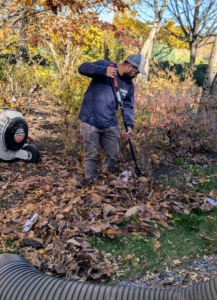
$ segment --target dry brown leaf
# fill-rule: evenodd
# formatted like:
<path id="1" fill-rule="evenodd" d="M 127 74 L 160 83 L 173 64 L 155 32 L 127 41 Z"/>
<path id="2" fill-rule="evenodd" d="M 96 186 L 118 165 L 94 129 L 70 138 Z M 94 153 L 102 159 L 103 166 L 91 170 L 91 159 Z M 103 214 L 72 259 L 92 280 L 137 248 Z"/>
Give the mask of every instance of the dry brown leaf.
<path id="1" fill-rule="evenodd" d="M 30 230 L 30 232 L 28 234 L 27 238 L 31 239 L 32 238 L 33 238 L 35 234 L 34 235 L 34 231 Z"/>
<path id="2" fill-rule="evenodd" d="M 55 268 L 56 272 L 59 274 L 65 274 L 66 272 L 65 268 L 61 262 L 59 261 Z"/>
<path id="3" fill-rule="evenodd" d="M 27 204 L 26 207 L 26 209 L 32 212 L 35 211 L 35 205 L 31 204 Z"/>
<path id="4" fill-rule="evenodd" d="M 103 185 L 99 186 L 101 185 L 96 185 L 95 188 L 101 191 L 106 191 L 108 187 L 108 185 Z"/>
<path id="5" fill-rule="evenodd" d="M 117 231 L 112 229 L 110 229 L 104 230 L 103 228 L 102 232 L 103 234 L 113 237 L 117 234 Z"/>
<path id="6" fill-rule="evenodd" d="M 156 248 L 161 248 L 162 246 L 162 244 L 160 243 L 155 243 L 154 246 Z"/>
<path id="7" fill-rule="evenodd" d="M 160 233 L 158 232 L 152 232 L 152 233 L 158 240 L 160 237 Z"/>
<path id="8" fill-rule="evenodd" d="M 79 195 L 78 197 L 74 197 L 76 198 L 70 200 L 69 205 L 72 205 L 80 202 L 81 201 L 81 197 Z"/>
<path id="9" fill-rule="evenodd" d="M 63 214 L 68 213 L 73 210 L 73 207 L 74 206 L 70 205 L 69 206 L 63 209 L 62 212 Z"/>
<path id="10" fill-rule="evenodd" d="M 105 203 L 104 205 L 103 203 L 103 210 L 104 216 L 107 216 L 110 212 L 114 212 L 115 210 L 114 206 L 113 206 L 109 204 Z"/>
<path id="11" fill-rule="evenodd" d="M 37 250 L 36 251 L 35 249 L 34 254 L 32 258 L 32 262 L 33 266 L 37 267 L 38 268 L 42 267 L 41 266 L 41 262 L 39 258 L 39 254 Z"/>
<path id="12" fill-rule="evenodd" d="M 15 229 L 14 227 L 3 227 L 2 230 L 3 233 L 6 234 L 12 233 L 16 230 Z"/>
<path id="13" fill-rule="evenodd" d="M 156 154 L 151 154 L 151 162 L 154 168 L 159 168 L 160 161 L 159 160 L 159 156 Z"/>
<path id="14" fill-rule="evenodd" d="M 125 216 L 127 218 L 133 215 L 137 214 L 137 213 L 140 208 L 140 206 L 135 206 L 131 208 L 126 211 Z"/>
<path id="15" fill-rule="evenodd" d="M 80 243 L 74 239 L 72 238 L 68 240 L 67 239 L 67 243 L 71 243 L 75 245 L 80 247 L 81 245 L 81 243 Z"/>
<path id="16" fill-rule="evenodd" d="M 182 262 L 178 259 L 174 260 L 173 261 L 174 265 L 182 264 L 180 263 Z"/>
<path id="17" fill-rule="evenodd" d="M 67 269 L 72 270 L 72 271 L 76 270 L 77 266 L 78 268 L 78 263 L 76 262 L 69 262 L 71 263 L 67 264 Z"/>
<path id="18" fill-rule="evenodd" d="M 96 233 L 100 233 L 102 231 L 102 227 L 98 226 L 91 226 L 90 229 Z"/>
<path id="19" fill-rule="evenodd" d="M 70 187 L 76 187 L 78 183 L 75 179 L 69 179 L 67 182 Z"/>

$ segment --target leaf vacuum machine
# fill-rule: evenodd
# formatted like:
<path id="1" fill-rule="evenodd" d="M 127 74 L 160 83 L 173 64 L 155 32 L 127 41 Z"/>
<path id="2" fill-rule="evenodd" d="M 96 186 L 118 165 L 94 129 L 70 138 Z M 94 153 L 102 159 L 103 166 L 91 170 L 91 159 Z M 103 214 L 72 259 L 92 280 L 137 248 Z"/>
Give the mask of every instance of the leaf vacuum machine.
<path id="1" fill-rule="evenodd" d="M 28 136 L 28 126 L 24 118 L 21 113 L 14 109 L 6 108 L 0 108 L 0 159 L 5 161 L 9 161 L 18 158 L 23 160 L 29 163 L 35 163 L 39 161 L 40 155 L 38 148 L 35 145 L 26 143 Z"/>

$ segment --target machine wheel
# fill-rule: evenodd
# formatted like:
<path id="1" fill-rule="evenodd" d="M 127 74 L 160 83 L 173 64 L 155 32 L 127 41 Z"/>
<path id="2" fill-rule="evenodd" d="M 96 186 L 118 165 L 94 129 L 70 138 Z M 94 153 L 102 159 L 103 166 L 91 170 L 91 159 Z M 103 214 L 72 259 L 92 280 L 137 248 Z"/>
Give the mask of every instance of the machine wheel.
<path id="1" fill-rule="evenodd" d="M 40 157 L 40 153 L 38 149 L 35 145 L 29 144 L 31 145 L 26 145 L 21 149 L 27 151 L 28 153 L 28 159 L 24 161 L 26 162 L 29 163 L 34 163 L 38 162 Z"/>

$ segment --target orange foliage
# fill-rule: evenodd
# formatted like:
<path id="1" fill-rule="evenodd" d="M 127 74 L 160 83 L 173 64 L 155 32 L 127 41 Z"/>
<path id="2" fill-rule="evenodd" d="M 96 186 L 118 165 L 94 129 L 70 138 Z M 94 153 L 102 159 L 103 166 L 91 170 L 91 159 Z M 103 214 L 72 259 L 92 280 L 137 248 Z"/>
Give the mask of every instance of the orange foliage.
<path id="1" fill-rule="evenodd" d="M 202 103 L 200 100 L 200 89 L 194 83 L 191 76 L 186 74 L 185 78 L 181 78 L 177 76 L 169 70 L 163 71 L 157 71 L 150 79 L 145 88 L 139 82 L 137 86 L 136 103 L 136 130 L 140 132 L 140 141 L 144 145 L 142 151 L 147 152 L 148 145 L 153 148 L 164 149 L 162 148 L 172 149 L 182 154 L 189 152 L 203 150 L 211 150 L 216 143 L 215 130 L 215 117 L 212 111 L 203 105 L 206 109 L 202 108 Z"/>
<path id="2" fill-rule="evenodd" d="M 123 9 L 128 6 L 121 0 L 111 0 L 104 2 L 106 1 L 100 0 L 85 0 L 81 1 L 77 0 L 48 0 L 44 1 L 42 0 L 38 0 L 36 5 L 48 7 L 55 15 L 62 11 L 63 7 L 66 6 L 70 8 L 74 13 L 80 13 L 84 10 L 90 9 L 97 6 L 105 6 L 112 5 L 118 9 L 123 11 Z M 22 4 L 26 6 L 34 5 L 32 0 L 14 0 L 14 2 Z"/>

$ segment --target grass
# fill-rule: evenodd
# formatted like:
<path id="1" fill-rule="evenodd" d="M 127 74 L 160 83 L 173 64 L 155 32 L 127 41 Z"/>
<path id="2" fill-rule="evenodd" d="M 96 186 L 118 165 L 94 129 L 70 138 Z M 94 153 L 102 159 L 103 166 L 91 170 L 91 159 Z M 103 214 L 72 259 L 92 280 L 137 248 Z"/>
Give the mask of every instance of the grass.
<path id="1" fill-rule="evenodd" d="M 15 244 L 14 245 L 14 241 L 10 240 L 5 240 L 4 243 L 4 247 L 2 248 L 0 248 L 0 253 L 8 253 L 19 254 L 19 252 Z"/>
<path id="2" fill-rule="evenodd" d="M 212 190 L 217 190 L 217 167 L 216 165 L 210 166 L 208 166 L 205 168 L 201 166 L 195 166 L 190 165 L 189 167 L 192 173 L 192 176 L 197 180 L 203 181 L 201 182 L 203 183 L 199 183 L 196 188 L 201 192 L 204 193 L 208 193 Z"/>
<path id="3" fill-rule="evenodd" d="M 178 261 L 180 267 L 191 262 L 196 258 L 202 257 L 209 254 L 215 254 L 217 251 L 217 208 L 214 207 L 212 211 L 208 212 L 204 212 L 199 209 L 193 210 L 189 215 L 173 214 L 170 220 L 170 225 L 174 226 L 174 230 L 169 230 L 156 224 L 152 224 L 160 232 L 161 236 L 159 240 L 149 235 L 145 236 L 132 234 L 125 237 L 116 237 L 112 239 L 105 236 L 90 239 L 92 246 L 100 250 L 103 250 L 115 257 L 118 262 L 119 268 L 110 280 L 115 281 L 125 279 L 132 280 L 143 277 L 148 273 L 154 273 L 163 271 L 167 268 L 172 269 L 176 268 Z M 217 191 L 217 166 L 212 166 L 204 167 L 196 165 L 189 165 L 185 168 L 185 172 L 184 178 L 178 178 L 174 181 L 167 182 L 168 185 L 176 187 L 186 181 L 186 176 L 192 177 L 193 187 L 190 189 L 207 194 L 211 191 Z M 130 222 L 136 220 L 136 215 L 127 221 Z M 126 226 L 126 222 L 121 225 Z M 158 248 L 156 244 L 162 246 Z"/>
<path id="4" fill-rule="evenodd" d="M 137 236 L 132 234 L 125 237 L 115 237 L 114 239 L 104 236 L 90 239 L 92 246 L 100 250 L 105 251 L 115 257 L 119 264 L 120 269 L 114 275 L 112 280 L 123 279 L 134 280 L 132 279 L 140 278 L 148 273 L 161 272 L 167 268 L 172 269 L 177 266 L 174 261 L 179 260 L 182 264 L 186 264 L 192 261 L 194 258 L 203 256 L 205 254 L 215 253 L 217 250 L 217 238 L 216 234 L 217 230 L 217 209 L 215 209 L 211 212 L 205 213 L 199 210 L 193 212 L 189 215 L 182 215 L 174 214 L 171 223 L 174 227 L 174 230 L 170 231 L 161 227 L 157 229 L 161 234 L 161 238 L 157 240 L 149 235 L 145 236 L 139 235 Z M 161 246 L 160 248 L 156 248 L 155 244 L 158 244 L 159 242 Z"/>
<path id="5" fill-rule="evenodd" d="M 185 186 L 189 178 L 190 180 L 191 178 L 190 183 L 192 183 L 192 187 L 189 186 L 189 190 L 193 191 L 197 191 L 203 193 L 208 193 L 212 190 L 217 190 L 217 165 L 205 166 L 206 167 L 199 165 L 192 165 L 185 162 L 181 159 L 176 159 L 176 165 L 177 165 L 181 166 L 179 175 L 175 177 L 167 179 L 162 181 L 162 184 L 165 186 L 175 187 L 178 188 L 181 186 Z"/>

